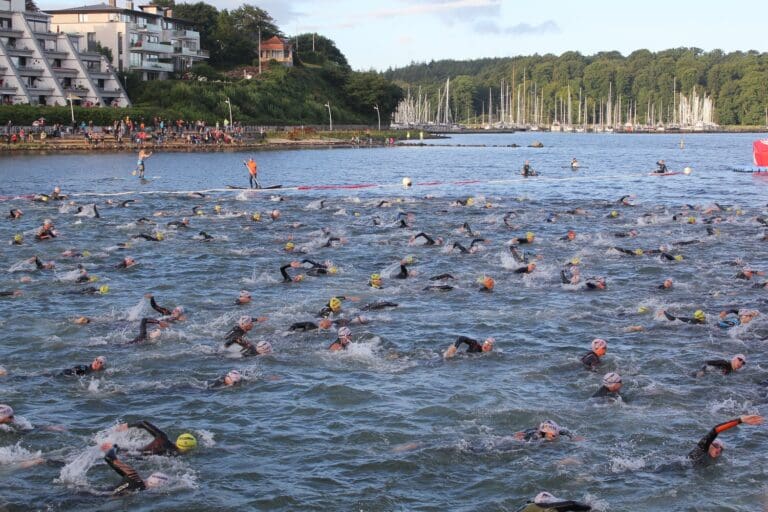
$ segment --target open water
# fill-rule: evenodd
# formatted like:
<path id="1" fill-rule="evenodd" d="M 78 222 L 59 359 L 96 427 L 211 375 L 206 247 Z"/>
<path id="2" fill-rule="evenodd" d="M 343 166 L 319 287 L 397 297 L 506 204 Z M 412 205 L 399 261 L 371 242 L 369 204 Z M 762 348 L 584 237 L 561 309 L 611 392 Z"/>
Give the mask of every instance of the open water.
<path id="1" fill-rule="evenodd" d="M 0 221 L 0 290 L 22 290 L 21 297 L 0 299 L 0 402 L 14 406 L 17 425 L 0 428 L 0 508 L 11 510 L 197 510 L 513 511 L 542 490 L 607 511 L 755 511 L 768 507 L 766 426 L 740 426 L 721 435 L 727 449 L 715 465 L 692 469 L 684 457 L 712 426 L 742 414 L 768 412 L 766 378 L 767 290 L 734 277 L 744 266 L 768 271 L 764 227 L 755 220 L 766 213 L 768 181 L 729 169 L 750 165 L 751 135 L 686 135 L 683 150 L 678 136 L 530 134 L 458 136 L 411 147 L 261 152 L 256 154 L 264 186 L 281 184 L 287 189 L 255 192 L 223 190 L 226 184 L 246 186 L 245 153 L 157 153 L 147 161 L 147 184 L 132 176 L 135 154 L 16 156 L 0 158 L 0 206 L 24 209 L 23 219 Z M 182 457 L 126 457 L 143 477 L 160 470 L 172 477 L 168 488 L 117 498 L 104 495 L 121 480 L 103 461 L 99 445 L 107 440 L 132 449 L 147 441 L 141 432 L 115 433 L 117 422 L 148 419 L 174 437 L 187 430 L 198 437 L 199 449 Z M 352 326 L 354 344 L 345 352 L 329 353 L 335 332 L 289 333 L 292 322 L 309 320 L 335 294 L 359 298 L 343 302 L 347 319 L 365 304 L 386 299 L 399 307 L 362 313 L 369 323 Z M 243 314 L 266 318 L 247 337 L 273 343 L 273 355 L 245 358 L 222 348 L 222 338 Z M 146 344 L 129 345 L 143 316 L 156 317 L 143 294 L 151 292 L 164 307 L 185 306 L 188 317 Z M 551 418 L 584 439 L 541 444 L 518 442 L 511 435 Z M 306 257 L 338 267 L 338 273 L 284 285 L 279 266 Z M 574 257 L 580 258 L 582 277 L 605 276 L 608 289 L 597 292 L 560 284 L 559 270 Z M 493 353 L 441 358 L 457 335 L 497 338 Z M 535 272 L 521 276 L 505 244 L 531 230 L 537 239 L 525 250 L 538 258 Z M 744 352 L 748 365 L 734 375 L 689 376 L 708 359 L 729 357 Z M 79 216 L 70 202 L 36 203 L 15 196 L 51 191 L 57 183 L 76 205 L 96 204 L 102 218 Z M 726 330 L 715 326 L 719 310 L 750 307 L 763 313 L 750 324 Z M 623 401 L 589 399 L 608 370 L 622 373 Z M 596 336 L 608 340 L 608 353 L 597 372 L 586 371 L 578 361 Z M 63 368 L 89 363 L 97 354 L 108 357 L 108 370 L 82 378 L 50 376 Z M 106 295 L 69 294 L 90 285 L 74 283 L 80 263 L 110 289 Z M 627 256 L 610 247 L 655 249 L 666 243 L 683 261 L 664 261 L 653 255 Z M 468 247 L 473 237 L 459 229 L 465 221 L 486 241 L 474 255 L 447 250 L 455 240 Z M 213 391 L 207 385 L 234 367 L 246 376 L 241 387 Z M 707 312 L 707 326 L 666 321 L 661 310 L 689 317 L 697 308 Z M 451 292 L 427 292 L 430 276 L 447 272 L 456 276 Z M 693 167 L 691 176 L 648 177 L 660 157 L 674 170 Z M 37 243 L 33 235 L 45 217 L 53 220 L 60 237 Z M 421 231 L 447 241 L 440 248 L 409 244 L 409 238 Z M 400 258 L 415 257 L 408 280 L 393 279 Z M 35 255 L 56 262 L 55 270 L 38 271 L 25 260 Z M 477 280 L 485 274 L 496 278 L 494 293 L 479 293 Z M 523 180 L 517 172 L 527 158 L 542 176 Z M 290 186 L 379 184 L 368 188 L 294 189 Z M 190 230 L 172 230 L 165 223 L 190 216 Z M 254 294 L 251 305 L 233 304 L 241 289 Z M 366 286 L 371 273 L 383 274 L 383 290 Z M 113 268 L 126 255 L 139 263 L 127 271 Z M 282 247 L 290 239 L 307 254 L 287 254 Z M 410 212 L 410 228 L 396 227 L 399 212 Z M 160 231 L 161 243 L 131 238 Z M 343 242 L 328 248 L 323 227 Z M 66 249 L 89 252 L 83 258 L 63 258 Z M 621 207 L 615 201 L 630 193 L 635 207 Z M 573 173 L 566 165 L 576 156 L 585 168 Z M 544 149 L 508 146 L 542 140 Z M 702 210 L 716 202 L 725 210 L 707 215 Z M 671 291 L 656 288 L 667 277 L 675 280 Z M 9 245 L 15 233 L 24 233 L 24 245 Z M 93 320 L 81 327 L 71 321 L 82 314 Z M 559 240 L 571 228 L 578 234 L 574 242 Z M 410 190 L 399 185 L 405 175 L 416 183 Z M 267 214 L 276 207 L 283 215 L 273 223 Z M 212 242 L 199 240 L 199 230 L 214 236 Z M 634 228 L 637 238 L 615 238 Z M 472 196 L 473 207 L 453 204 Z M 135 223 L 144 216 L 156 225 Z M 207 191 L 201 199 L 186 192 Z M 565 213 L 580 206 L 586 214 Z"/>

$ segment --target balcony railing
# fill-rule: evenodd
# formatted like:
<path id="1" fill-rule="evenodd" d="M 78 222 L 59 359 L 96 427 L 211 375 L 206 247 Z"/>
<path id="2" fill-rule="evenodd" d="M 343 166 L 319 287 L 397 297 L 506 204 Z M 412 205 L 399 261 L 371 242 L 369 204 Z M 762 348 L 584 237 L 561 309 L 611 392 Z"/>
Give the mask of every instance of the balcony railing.
<path id="1" fill-rule="evenodd" d="M 143 41 L 139 41 L 139 42 L 132 44 L 130 49 L 135 52 L 158 53 L 173 53 L 173 48 L 169 43 L 149 42 Z"/>
<path id="2" fill-rule="evenodd" d="M 10 37 L 19 38 L 23 36 L 24 32 L 20 30 L 16 30 L 11 28 L 7 28 L 3 27 L 4 28 L 0 28 L 0 37 Z"/>
<path id="3" fill-rule="evenodd" d="M 194 50 L 189 48 L 181 47 L 174 47 L 174 54 L 182 56 L 196 57 L 201 58 L 209 58 L 209 52 L 205 50 Z"/>
<path id="4" fill-rule="evenodd" d="M 33 55 L 33 50 L 30 49 L 25 47 L 7 47 L 8 54 L 11 55 Z"/>
<path id="5" fill-rule="evenodd" d="M 42 76 L 44 71 L 42 68 L 38 68 L 26 66 L 18 66 L 17 69 L 20 75 L 27 76 Z"/>
<path id="6" fill-rule="evenodd" d="M 149 71 L 162 72 L 173 72 L 173 64 L 169 63 L 151 62 L 145 62 L 138 66 L 133 66 L 134 69 Z"/>
<path id="7" fill-rule="evenodd" d="M 0 84 L 0 93 L 12 93 L 17 91 L 17 86 L 10 85 L 6 84 Z"/>
<path id="8" fill-rule="evenodd" d="M 52 66 L 53 71 L 57 74 L 68 75 L 76 75 L 78 72 L 78 70 L 73 68 L 53 67 Z"/>
<path id="9" fill-rule="evenodd" d="M 181 39 L 199 39 L 199 34 L 197 31 L 189 30 L 173 30 L 172 33 L 174 38 Z"/>

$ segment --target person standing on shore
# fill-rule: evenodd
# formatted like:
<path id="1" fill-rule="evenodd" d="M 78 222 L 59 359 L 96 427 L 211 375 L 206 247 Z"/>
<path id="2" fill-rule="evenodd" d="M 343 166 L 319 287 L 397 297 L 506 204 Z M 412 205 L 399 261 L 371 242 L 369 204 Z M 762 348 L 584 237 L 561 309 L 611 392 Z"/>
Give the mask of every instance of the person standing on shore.
<path id="1" fill-rule="evenodd" d="M 258 168 L 257 164 L 252 157 L 247 161 L 242 162 L 247 167 L 249 174 L 249 178 L 250 188 L 254 189 L 260 189 L 261 187 L 258 181 Z"/>
<path id="2" fill-rule="evenodd" d="M 144 161 L 153 155 L 153 151 L 148 151 L 142 147 L 139 152 L 138 156 L 137 167 L 138 175 L 140 179 L 144 179 L 145 165 Z"/>

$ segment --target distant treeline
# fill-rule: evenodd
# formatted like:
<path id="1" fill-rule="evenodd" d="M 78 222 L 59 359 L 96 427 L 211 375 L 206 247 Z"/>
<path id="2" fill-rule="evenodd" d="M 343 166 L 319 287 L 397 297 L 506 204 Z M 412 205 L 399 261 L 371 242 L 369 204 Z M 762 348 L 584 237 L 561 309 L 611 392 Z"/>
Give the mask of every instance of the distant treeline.
<path id="1" fill-rule="evenodd" d="M 593 105 L 605 104 L 611 90 L 615 106 L 619 94 L 624 106 L 636 105 L 637 118 L 644 120 L 650 103 L 658 119 L 661 112 L 665 121 L 671 120 L 674 90 L 689 96 L 695 85 L 698 94 L 706 93 L 714 100 L 715 121 L 722 125 L 765 125 L 768 102 L 768 54 L 754 51 L 725 53 L 719 50 L 707 52 L 697 48 L 678 48 L 655 52 L 638 50 L 625 57 L 618 52 L 601 52 L 591 56 L 584 56 L 577 52 L 568 52 L 558 56 L 552 54 L 462 61 L 450 60 L 434 61 L 388 70 L 382 74 L 415 94 L 417 86 L 422 86 L 422 92 L 436 95 L 438 88 L 443 87 L 447 78 L 451 78 L 451 103 L 456 119 L 462 120 L 488 110 L 490 88 L 493 92 L 493 104 L 498 106 L 502 79 L 511 91 L 512 100 L 516 101 L 517 90 L 525 78 L 528 96 L 535 89 L 540 102 L 543 91 L 544 109 L 551 119 L 556 107 L 567 101 L 569 85 L 574 113 L 577 108 L 579 93 L 588 98 L 587 108 L 591 111 Z"/>

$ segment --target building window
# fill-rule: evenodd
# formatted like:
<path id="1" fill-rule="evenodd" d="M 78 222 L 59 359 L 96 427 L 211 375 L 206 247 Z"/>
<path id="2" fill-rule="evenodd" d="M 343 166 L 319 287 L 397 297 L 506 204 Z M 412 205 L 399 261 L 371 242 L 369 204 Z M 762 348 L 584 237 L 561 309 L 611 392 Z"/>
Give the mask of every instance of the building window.
<path id="1" fill-rule="evenodd" d="M 142 57 L 140 53 L 132 52 L 130 54 L 130 66 L 133 67 L 140 67 L 142 63 Z"/>
<path id="2" fill-rule="evenodd" d="M 151 80 L 158 80 L 159 78 L 159 73 L 157 72 L 147 72 L 146 74 L 146 78 L 148 81 Z"/>
<path id="3" fill-rule="evenodd" d="M 9 18 L 0 18 L 0 28 L 5 29 L 11 29 L 12 27 L 12 20 Z"/>
<path id="4" fill-rule="evenodd" d="M 78 14 L 78 22 L 83 23 L 88 22 L 88 15 L 86 14 L 81 14 Z"/>

